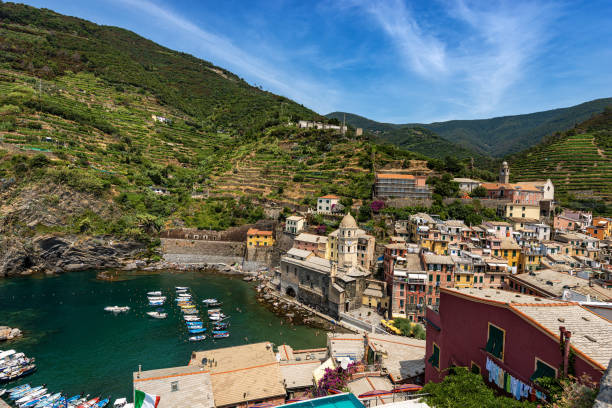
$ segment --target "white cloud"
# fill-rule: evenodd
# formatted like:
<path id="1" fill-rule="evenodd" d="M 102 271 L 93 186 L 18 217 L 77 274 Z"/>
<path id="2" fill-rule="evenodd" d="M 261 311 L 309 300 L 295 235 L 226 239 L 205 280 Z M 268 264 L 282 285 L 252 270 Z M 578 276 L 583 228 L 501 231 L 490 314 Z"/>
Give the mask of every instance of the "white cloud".
<path id="1" fill-rule="evenodd" d="M 428 77 L 445 73 L 447 69 L 447 61 L 445 49 L 445 45 L 432 35 L 424 32 L 412 14 L 401 0 L 391 0 L 378 2 L 367 2 L 363 6 L 375 19 L 388 36 L 392 39 L 406 63 L 418 74 Z"/>
<path id="2" fill-rule="evenodd" d="M 408 69 L 435 85 L 447 87 L 448 94 L 455 95 L 452 100 L 461 115 L 484 115 L 494 112 L 510 88 L 524 76 L 529 67 L 529 63 L 536 57 L 549 36 L 549 27 L 559 12 L 550 4 L 538 2 L 521 2 L 517 0 L 484 2 L 471 2 L 463 0 L 440 0 L 448 15 L 459 28 L 454 28 L 451 39 L 445 27 L 428 25 L 426 30 L 403 0 L 382 0 L 378 2 L 353 1 L 350 5 L 357 6 L 370 15 L 392 42 Z"/>
<path id="3" fill-rule="evenodd" d="M 199 56 L 224 67 L 272 91 L 296 100 L 314 109 L 324 112 L 331 111 L 337 99 L 337 92 L 300 72 L 293 70 L 289 67 L 277 67 L 269 58 L 256 56 L 255 54 L 247 52 L 234 44 L 230 39 L 203 29 L 164 6 L 149 0 L 112 0 L 137 11 L 146 13 L 153 18 L 163 21 L 170 29 L 191 35 L 192 46 L 202 52 Z M 282 59 L 280 55 L 278 60 Z"/>

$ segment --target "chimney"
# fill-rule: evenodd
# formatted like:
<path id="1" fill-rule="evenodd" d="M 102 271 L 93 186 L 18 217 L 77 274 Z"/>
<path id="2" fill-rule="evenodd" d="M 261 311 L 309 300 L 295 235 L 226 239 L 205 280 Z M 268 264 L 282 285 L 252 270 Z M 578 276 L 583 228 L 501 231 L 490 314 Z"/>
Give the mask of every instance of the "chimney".
<path id="1" fill-rule="evenodd" d="M 141 366 L 139 363 L 138 369 L 138 373 L 137 378 L 140 378 L 141 374 Z"/>

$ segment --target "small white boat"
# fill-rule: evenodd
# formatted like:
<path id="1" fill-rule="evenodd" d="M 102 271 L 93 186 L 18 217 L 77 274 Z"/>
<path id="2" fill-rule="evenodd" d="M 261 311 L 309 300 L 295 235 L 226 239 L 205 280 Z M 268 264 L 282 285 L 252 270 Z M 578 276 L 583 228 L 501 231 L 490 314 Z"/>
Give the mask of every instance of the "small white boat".
<path id="1" fill-rule="evenodd" d="M 161 312 L 153 311 L 151 312 L 147 312 L 146 314 L 151 317 L 158 319 L 164 319 L 167 317 L 167 313 Z"/>
<path id="2" fill-rule="evenodd" d="M 124 408 L 127 404 L 127 399 L 125 398 L 118 398 L 120 399 L 116 399 L 113 405 L 113 408 Z"/>
<path id="3" fill-rule="evenodd" d="M 213 303 L 218 303 L 218 300 L 214 298 L 207 298 L 209 299 L 205 299 L 201 301 L 206 304 Z"/>
<path id="4" fill-rule="evenodd" d="M 130 309 L 130 307 L 126 306 L 108 306 L 104 308 L 105 311 L 115 313 L 119 313 L 128 312 Z"/>
<path id="5" fill-rule="evenodd" d="M 166 296 L 149 296 L 148 299 L 150 301 L 164 301 L 166 300 Z"/>
<path id="6" fill-rule="evenodd" d="M 195 315 L 184 315 L 183 317 L 185 321 L 200 321 L 200 317 Z"/>
<path id="7" fill-rule="evenodd" d="M 189 337 L 189 341 L 200 341 L 206 339 L 206 336 L 204 335 L 196 335 L 198 336 L 193 336 Z"/>
<path id="8" fill-rule="evenodd" d="M 153 296 L 161 296 L 162 292 L 160 291 L 151 291 L 146 293 L 148 294 L 146 295 Z"/>
<path id="9" fill-rule="evenodd" d="M 178 286 L 174 288 L 177 290 L 175 291 L 185 291 L 189 290 L 189 287 L 184 287 Z"/>

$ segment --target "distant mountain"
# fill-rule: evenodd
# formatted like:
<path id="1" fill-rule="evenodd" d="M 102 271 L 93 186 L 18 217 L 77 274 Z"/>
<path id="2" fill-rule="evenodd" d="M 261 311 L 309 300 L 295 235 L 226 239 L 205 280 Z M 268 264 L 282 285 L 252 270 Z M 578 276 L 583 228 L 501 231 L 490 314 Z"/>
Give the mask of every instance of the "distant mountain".
<path id="1" fill-rule="evenodd" d="M 563 202 L 571 202 L 570 193 L 577 200 L 601 199 L 607 202 L 612 202 L 612 105 L 596 115 L 565 132 L 546 137 L 541 143 L 526 150 L 508 157 L 511 173 L 511 179 L 519 181 L 526 181 L 547 178 L 551 178 L 556 187 L 556 196 Z"/>
<path id="2" fill-rule="evenodd" d="M 340 121 L 344 120 L 344 115 L 346 115 L 346 122 L 354 127 L 363 129 L 373 134 L 380 140 L 392 143 L 404 149 L 420 153 L 429 157 L 438 158 L 443 158 L 449 155 L 461 159 L 472 157 L 480 164 L 491 161 L 487 156 L 454 143 L 441 137 L 434 132 L 424 127 L 409 125 L 399 125 L 377 122 L 361 116 L 357 115 L 339 112 L 335 112 L 325 115 L 329 118 L 335 118 Z"/>
<path id="3" fill-rule="evenodd" d="M 588 119 L 594 114 L 602 112 L 605 107 L 612 104 L 612 98 L 605 98 L 587 102 L 571 107 L 551 110 L 535 113 L 476 120 L 456 120 L 426 124 L 398 124 L 380 123 L 355 115 L 347 114 L 347 122 L 351 125 L 379 133 L 382 138 L 401 145 L 407 140 L 411 144 L 411 135 L 405 128 L 423 128 L 434 132 L 443 139 L 484 155 L 498 157 L 517 152 L 527 147 L 535 145 L 548 135 L 569 129 L 578 123 Z M 342 119 L 344 112 L 332 112 L 326 117 Z"/>

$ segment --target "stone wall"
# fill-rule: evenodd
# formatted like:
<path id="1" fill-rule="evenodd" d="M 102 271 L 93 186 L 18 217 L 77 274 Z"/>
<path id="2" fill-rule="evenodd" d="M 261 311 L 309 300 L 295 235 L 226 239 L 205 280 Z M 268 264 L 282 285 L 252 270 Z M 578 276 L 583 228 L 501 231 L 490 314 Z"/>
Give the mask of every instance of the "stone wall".
<path id="1" fill-rule="evenodd" d="M 416 206 L 420 206 L 431 207 L 432 200 L 428 199 L 404 198 L 392 198 L 384 200 L 387 207 L 399 208 Z"/>
<path id="2" fill-rule="evenodd" d="M 493 199 L 478 198 L 478 199 L 483 207 L 488 208 L 496 209 L 500 206 L 502 206 L 510 202 L 509 200 Z M 451 198 L 447 198 L 443 200 L 444 204 L 448 205 L 453 203 L 454 201 L 459 200 L 463 204 L 473 204 L 475 199 L 469 199 Z"/>
<path id="3" fill-rule="evenodd" d="M 599 393 L 592 408 L 612 408 L 612 361 L 611 359 L 606 371 L 601 379 L 600 384 L 600 388 Z"/>
<path id="4" fill-rule="evenodd" d="M 228 257 L 244 257 L 246 245 L 245 242 L 217 241 L 187 240 L 183 239 L 171 239 L 161 238 L 162 248 L 164 254 L 208 255 Z"/>

